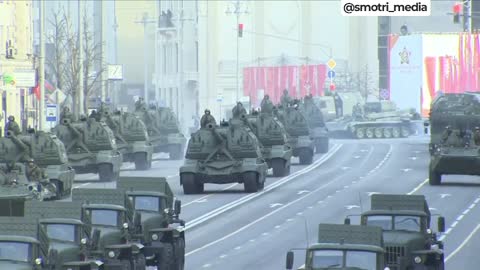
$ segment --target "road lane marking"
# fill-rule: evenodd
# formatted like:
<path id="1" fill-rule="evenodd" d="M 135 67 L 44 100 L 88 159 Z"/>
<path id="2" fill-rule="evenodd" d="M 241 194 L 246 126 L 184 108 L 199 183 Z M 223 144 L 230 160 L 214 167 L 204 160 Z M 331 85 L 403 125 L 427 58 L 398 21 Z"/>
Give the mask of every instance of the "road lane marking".
<path id="1" fill-rule="evenodd" d="M 451 194 L 440 194 L 441 198 L 442 199 L 443 199 L 447 197 L 451 196 Z"/>
<path id="2" fill-rule="evenodd" d="M 271 205 L 270 203 L 270 208 L 273 208 L 284 205 L 281 203 L 272 203 Z"/>
<path id="3" fill-rule="evenodd" d="M 451 232 L 453 228 L 455 228 L 459 221 L 463 219 L 463 217 L 469 213 L 475 206 L 476 208 L 477 203 L 480 202 L 480 196 L 476 198 L 476 199 L 466 210 L 462 212 L 462 214 L 457 217 L 454 222 L 450 225 L 448 229 L 444 234 L 439 237 L 440 242 L 441 241 L 446 238 L 447 235 Z"/>
<path id="4" fill-rule="evenodd" d="M 445 259 L 445 262 L 447 262 L 461 250 L 471 239 L 480 228 L 480 224 L 477 224 L 477 225 L 474 230 L 470 233 L 464 241 Z"/>
<path id="5" fill-rule="evenodd" d="M 188 202 L 184 204 L 182 204 L 182 207 L 185 207 L 194 203 L 196 203 L 200 201 L 205 200 L 210 197 L 214 195 L 213 194 L 209 194 L 209 195 L 204 196 L 198 199 Z M 228 190 L 236 186 L 237 185 L 239 184 L 237 183 L 235 183 L 221 190 L 222 191 Z"/>
<path id="6" fill-rule="evenodd" d="M 411 195 L 417 191 L 425 185 L 429 180 L 428 178 L 426 179 L 411 191 L 408 193 L 407 194 L 407 195 Z"/>
<path id="7" fill-rule="evenodd" d="M 321 158 L 311 165 L 300 170 L 269 185 L 262 191 L 255 193 L 250 194 L 242 197 L 221 207 L 215 209 L 199 217 L 187 222 L 185 230 L 189 230 L 229 210 L 236 207 L 244 204 L 284 184 L 289 182 L 294 179 L 298 176 L 305 174 L 315 169 L 330 159 L 344 144 L 338 144 L 332 148 L 332 151 L 325 155 Z"/>
<path id="8" fill-rule="evenodd" d="M 387 153 L 383 159 L 380 162 L 377 166 L 367 173 L 367 176 L 374 173 L 375 172 L 381 167 L 382 167 L 385 162 L 389 159 L 393 151 L 393 147 L 390 143 L 389 148 L 389 149 Z"/>
<path id="9" fill-rule="evenodd" d="M 300 195 L 305 193 L 309 193 L 311 191 L 306 190 L 302 190 L 298 192 L 297 191 L 297 195 Z"/>

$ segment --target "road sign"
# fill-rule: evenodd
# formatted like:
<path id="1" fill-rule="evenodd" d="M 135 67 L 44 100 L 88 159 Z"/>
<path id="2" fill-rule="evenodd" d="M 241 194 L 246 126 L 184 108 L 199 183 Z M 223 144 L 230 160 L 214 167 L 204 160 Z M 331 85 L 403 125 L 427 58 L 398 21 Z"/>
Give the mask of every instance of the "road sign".
<path id="1" fill-rule="evenodd" d="M 390 94 L 388 90 L 389 89 L 380 89 L 380 98 L 384 100 L 389 100 L 390 96 Z"/>
<path id="2" fill-rule="evenodd" d="M 327 74 L 329 76 L 327 77 L 331 79 L 335 77 L 335 71 L 331 70 L 329 70 Z"/>
<path id="3" fill-rule="evenodd" d="M 336 61 L 334 59 L 330 59 L 327 63 L 327 65 L 330 69 L 334 69 L 336 65 Z"/>
<path id="4" fill-rule="evenodd" d="M 217 102 L 222 102 L 223 100 L 223 94 L 219 93 L 218 95 L 217 93 L 217 100 L 216 98 Z"/>
<path id="5" fill-rule="evenodd" d="M 335 84 L 331 83 L 329 87 L 330 92 L 331 91 L 335 91 L 336 87 Z"/>
<path id="6" fill-rule="evenodd" d="M 46 121 L 49 122 L 56 122 L 57 120 L 57 105 L 55 104 L 47 104 L 46 107 Z"/>
<path id="7" fill-rule="evenodd" d="M 27 69 L 25 70 L 16 70 L 14 71 L 16 86 L 19 87 L 35 87 L 36 85 L 36 73 L 35 69 Z"/>

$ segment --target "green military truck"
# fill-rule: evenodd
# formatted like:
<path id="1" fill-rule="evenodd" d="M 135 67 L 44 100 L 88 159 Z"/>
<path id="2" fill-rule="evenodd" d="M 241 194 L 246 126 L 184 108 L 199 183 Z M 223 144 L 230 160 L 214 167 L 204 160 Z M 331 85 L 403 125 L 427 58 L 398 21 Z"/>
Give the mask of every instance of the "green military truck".
<path id="1" fill-rule="evenodd" d="M 184 270 L 185 258 L 185 235 L 184 230 L 185 222 L 179 219 L 179 215 L 181 210 L 181 202 L 174 199 L 174 195 L 165 178 L 161 177 L 121 177 L 117 183 L 117 189 L 124 189 L 136 212 L 140 214 L 141 226 L 143 231 L 135 236 L 144 246 L 143 251 L 148 266 L 155 266 L 160 270 L 169 269 Z"/>
<path id="2" fill-rule="evenodd" d="M 383 235 L 386 253 L 385 258 L 387 266 L 392 270 L 408 270 L 423 269 L 444 270 L 444 260 L 443 243 L 437 239 L 437 235 L 430 228 L 431 215 L 426 198 L 422 195 L 373 194 L 371 198 L 371 210 L 361 214 L 361 224 L 364 225 L 381 227 L 383 230 Z M 443 233 L 445 229 L 445 221 L 443 217 L 438 217 L 438 230 Z M 348 218 L 344 221 L 349 224 L 351 220 Z"/>
<path id="3" fill-rule="evenodd" d="M 17 270 L 45 270 L 58 269 L 58 254 L 56 250 L 51 248 L 49 240 L 46 232 L 42 227 L 38 225 L 37 220 L 33 217 L 24 217 L 0 216 L 0 269 Z"/>
<path id="4" fill-rule="evenodd" d="M 314 244 L 309 246 L 306 251 L 305 264 L 298 269 L 307 270 L 322 269 L 367 270 L 388 270 L 385 266 L 382 230 L 378 227 L 363 226 L 357 225 L 329 224 L 319 224 L 318 241 Z M 293 269 L 294 257 L 293 251 L 287 252 L 286 269 L 290 270 Z"/>
<path id="5" fill-rule="evenodd" d="M 134 235 L 142 232 L 140 216 L 135 215 L 132 203 L 128 198 L 123 190 L 111 189 L 73 189 L 72 194 L 72 201 L 82 203 L 83 214 L 91 221 L 92 229 L 96 229 L 100 231 L 100 235 L 96 249 L 91 251 L 92 256 L 96 258 L 103 258 L 103 262 L 113 269 L 120 269 L 124 270 L 135 269 L 145 269 L 145 257 L 142 252 L 143 245 L 131 240 Z"/>

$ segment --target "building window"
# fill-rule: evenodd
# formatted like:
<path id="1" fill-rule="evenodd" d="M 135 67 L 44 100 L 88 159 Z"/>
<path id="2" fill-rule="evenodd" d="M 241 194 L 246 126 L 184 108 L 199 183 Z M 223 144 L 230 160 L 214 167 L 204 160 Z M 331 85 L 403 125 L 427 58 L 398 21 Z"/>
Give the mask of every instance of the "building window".
<path id="1" fill-rule="evenodd" d="M 196 71 L 197 73 L 199 70 L 199 45 L 197 40 L 195 43 L 195 61 L 196 67 L 195 65 Z"/>
<path id="2" fill-rule="evenodd" d="M 179 44 L 177 43 L 175 43 L 175 54 L 176 58 L 175 61 L 175 65 L 176 69 L 175 69 L 178 74 L 179 70 Z"/>

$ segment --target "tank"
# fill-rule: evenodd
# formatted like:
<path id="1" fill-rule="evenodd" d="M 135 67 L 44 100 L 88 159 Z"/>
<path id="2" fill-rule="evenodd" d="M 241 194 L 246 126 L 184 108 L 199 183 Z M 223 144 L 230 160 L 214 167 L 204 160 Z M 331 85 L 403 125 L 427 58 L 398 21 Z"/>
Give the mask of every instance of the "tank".
<path id="1" fill-rule="evenodd" d="M 123 162 L 122 155 L 117 147 L 115 136 L 106 123 L 98 122 L 94 118 L 90 118 L 83 121 L 72 122 L 68 119 L 62 119 L 62 122 L 54 128 L 52 130 L 64 144 L 66 149 L 69 161 L 77 173 L 98 173 L 100 181 L 112 181 L 118 179 L 120 172 L 120 168 Z"/>
<path id="2" fill-rule="evenodd" d="M 274 112 L 276 117 L 283 125 L 286 129 L 287 132 L 288 144 L 291 145 L 293 152 L 293 156 L 298 157 L 300 164 L 311 164 L 313 161 L 314 151 L 315 147 L 314 142 L 311 138 L 311 135 L 307 120 L 306 119 L 297 107 L 286 107 L 279 106 L 277 110 Z"/>
<path id="3" fill-rule="evenodd" d="M 465 93 L 461 94 L 446 94 L 434 100 L 431 107 L 430 118 L 430 146 L 429 183 L 431 185 L 440 185 L 442 180 L 442 175 L 480 175 L 480 128 L 480 111 L 480 95 L 472 93 Z"/>
<path id="4" fill-rule="evenodd" d="M 134 162 L 136 170 L 147 170 L 151 168 L 152 162 L 153 146 L 149 138 L 147 129 L 144 123 L 134 114 L 127 112 L 121 112 L 119 111 L 112 114 L 108 109 L 104 109 L 101 113 L 102 119 L 111 129 L 116 139 L 117 146 L 123 157 L 123 162 Z"/>
<path id="5" fill-rule="evenodd" d="M 4 179 L 3 183 L 11 183 L 15 179 L 20 184 L 28 186 L 28 182 L 25 165 L 29 158 L 33 158 L 37 166 L 44 170 L 46 177 L 36 188 L 32 189 L 32 191 L 40 190 L 37 198 L 48 199 L 59 199 L 70 194 L 75 175 L 74 169 L 70 166 L 64 145 L 54 134 L 46 132 L 30 130 L 27 134 L 16 136 L 8 132 L 7 137 L 0 138 L 0 168 Z"/>
<path id="6" fill-rule="evenodd" d="M 177 119 L 175 115 L 170 108 L 147 108 L 145 104 L 137 107 L 134 113 L 146 124 L 151 143 L 153 144 L 155 153 L 164 152 L 169 154 L 171 160 L 178 160 L 182 159 L 186 142 L 186 138 L 180 131 Z"/>
<path id="7" fill-rule="evenodd" d="M 310 134 L 311 138 L 314 142 L 315 148 L 315 153 L 327 153 L 329 149 L 329 143 L 328 130 L 326 127 L 325 123 L 321 109 L 317 106 L 313 100 L 309 98 L 305 98 L 303 103 L 301 104 L 300 109 L 301 112 L 307 121 L 310 130 Z"/>
<path id="8" fill-rule="evenodd" d="M 247 118 L 254 133 L 262 146 L 262 154 L 268 165 L 268 167 L 272 169 L 273 176 L 278 177 L 285 176 L 290 174 L 291 159 L 293 152 L 292 148 L 288 143 L 287 133 L 282 123 L 274 117 L 272 113 L 258 113 L 260 114 L 243 116 Z"/>
<path id="9" fill-rule="evenodd" d="M 225 184 L 228 183 L 243 183 L 246 192 L 256 192 L 263 189 L 267 172 L 268 166 L 261 152 L 260 143 L 252 131 L 244 126 L 242 122 L 232 120 L 228 122 L 222 122 L 220 126 L 209 124 L 191 135 L 186 152 L 184 165 L 180 167 L 180 184 L 183 186 L 184 194 L 194 194 L 203 192 L 205 183 Z"/>

